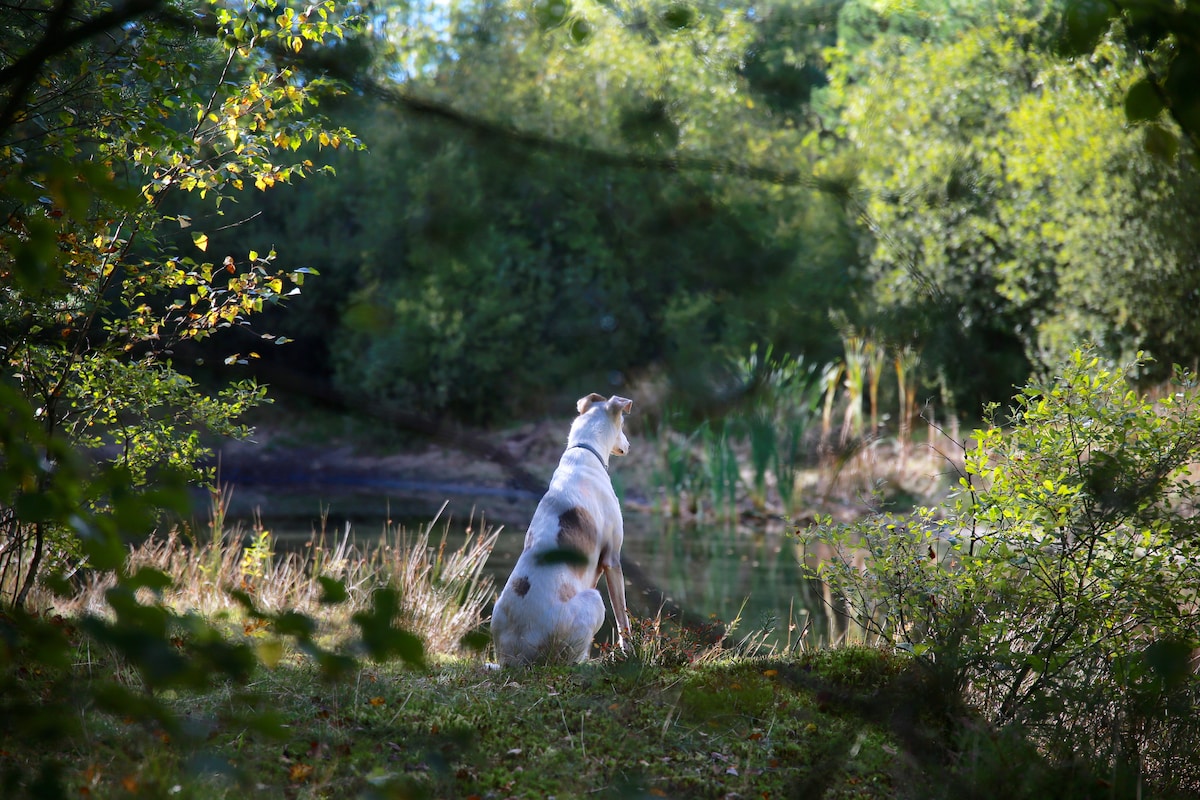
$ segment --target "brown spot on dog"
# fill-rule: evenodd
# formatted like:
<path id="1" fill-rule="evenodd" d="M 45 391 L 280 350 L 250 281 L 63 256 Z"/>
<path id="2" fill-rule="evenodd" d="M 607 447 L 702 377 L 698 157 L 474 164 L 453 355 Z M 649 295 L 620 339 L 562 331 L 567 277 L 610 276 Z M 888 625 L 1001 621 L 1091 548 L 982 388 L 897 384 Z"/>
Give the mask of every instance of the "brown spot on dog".
<path id="1" fill-rule="evenodd" d="M 560 586 L 560 589 L 558 595 L 560 601 L 564 603 L 568 602 L 576 596 L 577 592 L 576 588 L 571 584 L 565 583 Z"/>
<path id="2" fill-rule="evenodd" d="M 531 584 L 527 577 L 522 576 L 515 579 L 512 585 L 512 589 L 518 596 L 523 597 L 527 594 L 531 587 Z"/>
<path id="3" fill-rule="evenodd" d="M 557 545 L 562 551 L 577 552 L 584 557 L 585 563 L 576 567 L 576 571 L 582 574 L 587 569 L 586 564 L 598 543 L 598 530 L 594 520 L 586 510 L 580 507 L 573 507 L 559 515 L 559 530 L 557 534 Z"/>

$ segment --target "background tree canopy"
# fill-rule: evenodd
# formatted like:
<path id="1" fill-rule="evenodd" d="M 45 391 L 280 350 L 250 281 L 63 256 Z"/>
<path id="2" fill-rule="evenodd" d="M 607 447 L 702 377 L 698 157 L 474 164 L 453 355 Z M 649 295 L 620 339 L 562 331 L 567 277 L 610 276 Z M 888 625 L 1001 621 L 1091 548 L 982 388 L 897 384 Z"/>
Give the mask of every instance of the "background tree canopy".
<path id="1" fill-rule="evenodd" d="M 1121 15 L 1107 6 L 1036 2 L 781 2 L 732 7 L 716 3 L 524 2 L 395 3 L 377 7 L 340 72 L 361 89 L 326 110 L 369 143 L 370 153 L 333 154 L 338 180 L 239 197 L 238 216 L 251 220 L 212 238 L 222 252 L 267 237 L 285 262 L 310 264 L 322 272 L 317 287 L 273 323 L 299 345 L 272 353 L 312 376 L 328 376 L 341 393 L 480 422 L 544 408 L 585 387 L 659 374 L 697 403 L 729 393 L 726 366 L 755 343 L 820 361 L 840 355 L 842 325 L 921 352 L 926 386 L 970 415 L 1085 339 L 1117 358 L 1145 349 L 1164 363 L 1194 360 L 1198 338 L 1186 312 L 1196 302 L 1195 227 L 1184 223 L 1197 201 L 1194 150 L 1169 89 L 1182 34 L 1145 35 L 1146 20 L 1187 28 L 1172 6 Z M 1163 99 L 1128 109 L 1147 85 L 1163 88 Z"/>
<path id="2" fill-rule="evenodd" d="M 166 387 L 243 362 L 268 380 L 289 373 L 347 396 L 469 422 L 504 419 L 559 404 L 585 387 L 666 376 L 677 397 L 699 406 L 738 395 L 728 367 L 755 345 L 821 362 L 839 357 L 846 328 L 921 354 L 924 388 L 970 415 L 1085 339 L 1117 358 L 1145 349 L 1162 364 L 1195 360 L 1196 236 L 1190 220 L 1197 190 L 1190 76 L 1193 13 L 1172 3 L 926 2 L 623 3 L 553 2 L 385 3 L 336 28 L 339 11 L 307 12 L 281 7 L 254 17 L 219 10 L 197 27 L 168 6 L 121 31 L 57 50 L 50 71 L 5 67 L 8 183 L 19 208 L 9 217 L 5 327 L 7 362 L 44 408 L 63 409 L 59 388 L 83 399 L 103 382 L 108 410 L 59 420 L 109 420 L 78 441 L 100 445 Z M 260 390 L 247 383 L 169 434 L 126 449 L 149 465 L 168 452 L 180 464 L 194 463 L 199 443 L 179 433 L 200 421 L 223 431 Z M 33 2 L 16 4 L 6 50 L 19 54 L 56 12 Z M 242 312 L 264 312 L 266 327 L 294 344 L 263 353 Z M 282 313 L 273 309 L 299 267 L 321 273 Z M 75 356 L 78 342 L 100 342 L 122 356 L 96 364 Z M 331 122 L 320 130 L 301 120 L 306 104 L 319 98 Z M 108 179 L 117 153 L 151 180 Z M 135 363 L 156 365 L 135 380 L 115 375 Z M 295 179 L 321 169 L 339 176 L 299 185 Z M 237 58 L 211 50 L 211 36 L 221 37 Z M 158 3 L 121 8 L 130 21 Z"/>

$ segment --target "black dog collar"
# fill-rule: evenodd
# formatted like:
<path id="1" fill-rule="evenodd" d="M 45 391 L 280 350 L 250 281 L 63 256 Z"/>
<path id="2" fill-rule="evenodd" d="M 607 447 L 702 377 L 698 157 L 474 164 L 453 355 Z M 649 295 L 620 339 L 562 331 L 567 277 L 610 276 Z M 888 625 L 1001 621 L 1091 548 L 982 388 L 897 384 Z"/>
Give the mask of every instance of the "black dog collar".
<path id="1" fill-rule="evenodd" d="M 587 450 L 596 456 L 600 461 L 607 473 L 608 469 L 608 465 L 605 461 L 600 452 L 590 445 L 585 443 L 580 443 L 572 445 L 571 449 L 578 448 Z"/>

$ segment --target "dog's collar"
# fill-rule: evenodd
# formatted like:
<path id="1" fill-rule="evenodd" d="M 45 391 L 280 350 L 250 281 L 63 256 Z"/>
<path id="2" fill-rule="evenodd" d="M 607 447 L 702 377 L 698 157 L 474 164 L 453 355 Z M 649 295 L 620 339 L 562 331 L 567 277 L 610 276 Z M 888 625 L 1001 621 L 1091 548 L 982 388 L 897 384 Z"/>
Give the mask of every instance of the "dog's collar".
<path id="1" fill-rule="evenodd" d="M 585 443 L 578 443 L 567 449 L 579 448 L 587 450 L 595 455 L 607 472 L 609 468 L 607 463 L 599 451 L 589 444 Z"/>

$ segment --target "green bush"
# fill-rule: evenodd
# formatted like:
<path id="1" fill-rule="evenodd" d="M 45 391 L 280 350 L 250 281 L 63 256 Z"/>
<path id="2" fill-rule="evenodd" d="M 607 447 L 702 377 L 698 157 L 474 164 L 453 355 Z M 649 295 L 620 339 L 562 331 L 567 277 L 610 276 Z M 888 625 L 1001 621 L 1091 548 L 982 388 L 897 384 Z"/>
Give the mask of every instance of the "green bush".
<path id="1" fill-rule="evenodd" d="M 1192 713 L 1200 693 L 1200 682 L 1188 663 L 1196 643 L 1200 581 L 1197 488 L 1189 467 L 1200 458 L 1200 395 L 1191 376 L 1179 372 L 1171 391 L 1152 401 L 1133 388 L 1129 378 L 1143 368 L 1142 360 L 1114 368 L 1086 352 L 1076 351 L 1055 378 L 1034 382 L 1016 397 L 1009 425 L 1002 427 L 992 407 L 986 424 L 966 446 L 959 495 L 945 507 L 901 519 L 875 517 L 851 526 L 818 525 L 811 536 L 833 546 L 837 556 L 817 569 L 864 638 L 889 641 L 910 652 L 939 677 L 942 686 L 981 708 L 996 725 L 1026 732 L 1054 759 L 1091 761 L 1126 794 L 1146 785 L 1165 792 L 1193 792 L 1200 787 L 1200 739 Z"/>

